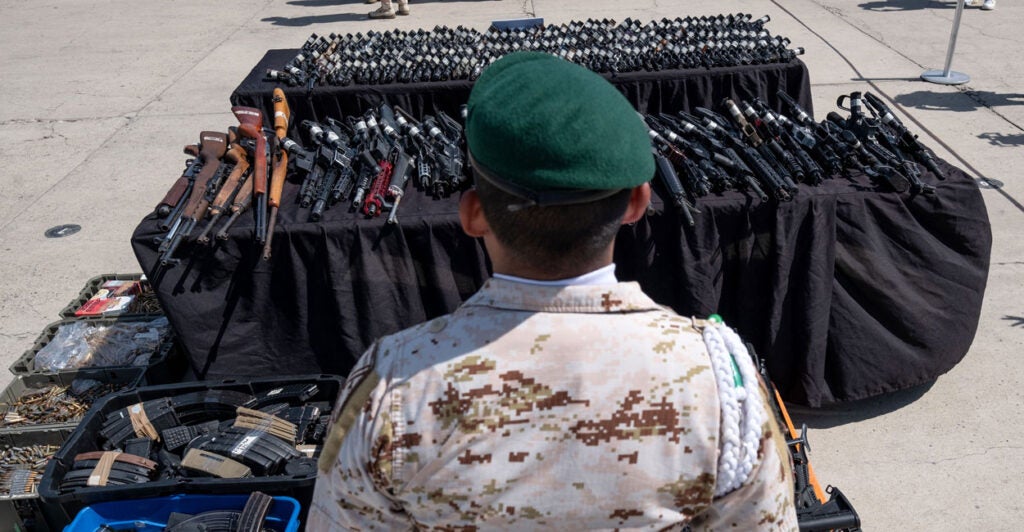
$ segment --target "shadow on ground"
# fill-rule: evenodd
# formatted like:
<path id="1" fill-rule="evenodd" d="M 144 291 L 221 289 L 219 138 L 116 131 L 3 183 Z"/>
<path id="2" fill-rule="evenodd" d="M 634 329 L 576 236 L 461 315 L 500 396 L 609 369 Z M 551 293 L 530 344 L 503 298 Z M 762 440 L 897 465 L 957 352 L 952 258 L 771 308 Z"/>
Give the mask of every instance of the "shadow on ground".
<path id="1" fill-rule="evenodd" d="M 352 12 L 292 17 L 267 17 L 260 20 L 278 26 L 289 26 L 294 27 L 364 20 L 370 20 L 367 15 L 378 7 L 378 3 L 370 4 L 362 0 L 292 0 L 286 3 L 290 5 L 305 7 L 317 7 L 346 6 L 345 9 L 357 8 L 358 12 Z M 409 5 L 415 14 L 415 4 L 427 2 L 450 2 L 459 0 L 412 0 Z M 397 6 L 397 0 L 393 0 L 393 5 Z M 477 0 L 460 0 L 463 1 L 475 1 Z"/>
<path id="2" fill-rule="evenodd" d="M 268 17 L 260 20 L 278 26 L 290 26 L 294 27 L 318 24 L 325 24 L 363 20 L 368 20 L 367 14 L 369 10 L 365 12 L 353 13 L 339 13 L 327 15 L 316 15 L 296 17 Z"/>
<path id="3" fill-rule="evenodd" d="M 974 111 L 980 108 L 989 107 L 997 107 L 1024 104 L 1024 94 L 1014 93 L 998 93 L 987 91 L 942 92 L 923 91 L 917 91 L 895 96 L 894 101 L 903 106 L 927 110 L 966 112 Z"/>
<path id="4" fill-rule="evenodd" d="M 878 12 L 899 11 L 907 11 L 929 9 L 956 9 L 956 3 L 931 0 L 915 0 L 907 1 L 893 0 L 889 1 L 885 0 L 879 0 L 859 4 L 858 7 L 865 10 Z"/>
<path id="5" fill-rule="evenodd" d="M 1007 134 L 995 132 L 990 133 L 983 133 L 977 136 L 981 139 L 986 140 L 992 145 L 1002 147 L 1012 147 L 1024 145 L 1024 134 Z"/>
<path id="6" fill-rule="evenodd" d="M 934 385 L 935 379 L 921 385 L 876 397 L 833 405 L 814 409 L 799 405 L 786 405 L 794 424 L 798 427 L 804 423 L 810 428 L 821 429 L 830 428 L 854 422 L 862 421 L 884 415 L 909 405 L 922 397 Z"/>

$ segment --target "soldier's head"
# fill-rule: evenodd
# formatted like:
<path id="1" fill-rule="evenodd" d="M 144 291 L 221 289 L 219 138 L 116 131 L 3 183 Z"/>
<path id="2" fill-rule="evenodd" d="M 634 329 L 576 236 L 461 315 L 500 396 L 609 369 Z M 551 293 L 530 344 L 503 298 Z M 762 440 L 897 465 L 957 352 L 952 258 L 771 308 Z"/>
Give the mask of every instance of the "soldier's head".
<path id="1" fill-rule="evenodd" d="M 535 52 L 519 52 L 504 57 L 487 68 L 474 86 L 468 104 L 466 134 L 476 189 L 465 194 L 459 211 L 466 233 L 484 238 L 497 270 L 499 260 L 510 261 L 543 277 L 552 279 L 578 275 L 610 261 L 614 238 L 621 224 L 634 222 L 643 215 L 650 197 L 649 181 L 655 170 L 646 127 L 624 96 L 598 74 L 554 56 Z"/>

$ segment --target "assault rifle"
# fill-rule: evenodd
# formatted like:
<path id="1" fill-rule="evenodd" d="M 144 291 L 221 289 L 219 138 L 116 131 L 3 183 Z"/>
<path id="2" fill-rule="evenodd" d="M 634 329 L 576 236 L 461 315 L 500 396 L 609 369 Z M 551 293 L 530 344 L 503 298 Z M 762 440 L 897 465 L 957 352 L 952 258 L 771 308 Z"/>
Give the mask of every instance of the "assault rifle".
<path id="1" fill-rule="evenodd" d="M 786 440 L 793 461 L 794 473 L 794 499 L 797 511 L 798 525 L 801 531 L 860 531 L 860 517 L 843 493 L 837 487 L 829 486 L 823 490 L 815 474 L 807 455 L 810 449 L 806 434 L 806 425 L 797 430 L 779 393 L 769 375 L 764 360 L 757 355 L 752 345 L 747 343 L 747 348 L 767 388 L 767 397 L 772 413 L 782 429 L 787 433 Z"/>
<path id="2" fill-rule="evenodd" d="M 885 161 L 880 160 L 873 151 L 868 149 L 854 131 L 850 129 L 848 122 L 835 112 L 829 112 L 826 118 L 828 123 L 826 127 L 837 130 L 839 136 L 845 142 L 859 155 L 864 164 L 862 168 L 865 174 L 878 181 L 882 181 L 894 191 L 901 193 L 910 189 L 910 180 L 895 167 L 886 162 L 897 162 L 894 157 Z"/>
<path id="3" fill-rule="evenodd" d="M 857 157 L 844 142 L 835 136 L 822 124 L 817 123 L 810 116 L 799 104 L 783 91 L 779 90 L 776 94 L 788 108 L 793 119 L 791 128 L 794 138 L 811 148 L 813 153 L 823 165 L 833 172 L 837 173 L 848 167 L 861 167 Z"/>
<path id="4" fill-rule="evenodd" d="M 648 126 L 648 133 L 657 151 L 682 171 L 685 178 L 684 185 L 695 198 L 703 197 L 711 192 L 712 187 L 707 174 L 688 157 L 672 140 L 679 141 L 680 137 L 664 127 L 658 120 L 651 116 L 643 116 Z"/>
<path id="5" fill-rule="evenodd" d="M 904 125 L 880 99 L 869 92 L 864 92 L 864 99 L 873 112 L 883 124 L 893 129 L 898 137 L 900 146 L 940 179 L 945 179 L 945 175 L 938 166 L 932 153 L 917 140 L 917 135 L 912 134 Z"/>
<path id="6" fill-rule="evenodd" d="M 775 139 L 776 143 L 781 144 L 782 149 L 792 154 L 799 166 L 804 176 L 802 180 L 812 185 L 819 185 L 824 180 L 824 171 L 798 141 L 783 127 L 782 120 L 760 99 L 754 98 L 751 103 L 745 104 L 744 113 L 748 118 L 755 117 L 765 134 Z"/>
<path id="7" fill-rule="evenodd" d="M 749 145 L 740 138 L 738 133 L 724 117 L 708 109 L 701 107 L 695 107 L 694 112 L 703 119 L 702 124 L 709 132 L 736 152 L 747 167 L 773 196 L 782 201 L 791 200 L 791 195 L 788 186 L 772 165 L 762 157 L 759 151 Z"/>
<path id="8" fill-rule="evenodd" d="M 659 119 L 672 126 L 674 132 L 680 132 L 690 137 L 692 141 L 687 141 L 685 145 L 688 153 L 707 161 L 727 170 L 728 180 L 734 188 L 748 190 L 757 196 L 762 201 L 767 201 L 768 197 L 758 184 L 753 173 L 733 149 L 723 144 L 701 125 L 699 120 L 684 112 L 680 112 L 678 116 L 659 114 Z"/>
<path id="9" fill-rule="evenodd" d="M 864 144 L 867 149 L 885 164 L 902 170 L 901 174 L 910 182 L 910 190 L 914 193 L 934 193 L 934 187 L 921 181 L 921 173 L 916 162 L 903 157 L 898 140 L 882 124 L 878 118 L 869 118 L 864 114 L 861 93 L 856 91 L 846 95 L 841 95 L 837 100 L 837 106 L 850 112 L 850 117 L 846 121 L 846 125 Z M 851 106 L 845 108 L 841 103 L 848 98 Z M 835 123 L 835 118 L 829 118 Z"/>
<path id="10" fill-rule="evenodd" d="M 759 130 L 761 123 L 754 112 L 748 116 L 732 99 L 724 98 L 721 105 L 728 111 L 743 138 L 751 146 L 757 150 L 761 156 L 773 166 L 790 194 L 795 194 L 798 190 L 794 180 L 803 181 L 803 173 L 793 156 L 778 144 L 774 138 Z M 747 120 L 752 117 L 752 121 Z"/>

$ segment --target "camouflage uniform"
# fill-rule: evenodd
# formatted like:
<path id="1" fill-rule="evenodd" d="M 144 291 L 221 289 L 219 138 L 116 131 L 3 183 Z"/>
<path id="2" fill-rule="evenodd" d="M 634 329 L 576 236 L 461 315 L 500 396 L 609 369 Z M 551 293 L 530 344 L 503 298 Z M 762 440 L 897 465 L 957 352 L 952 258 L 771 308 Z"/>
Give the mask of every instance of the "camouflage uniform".
<path id="1" fill-rule="evenodd" d="M 714 498 L 720 417 L 716 386 L 705 345 L 693 322 L 655 304 L 633 283 L 593 286 L 543 287 L 492 279 L 455 312 L 380 340 L 363 356 L 347 381 L 320 462 L 320 471 L 308 523 L 309 530 L 482 529 L 679 529 L 796 530 L 791 463 L 775 418 L 764 425 L 756 466 L 744 485 L 720 498 Z"/>

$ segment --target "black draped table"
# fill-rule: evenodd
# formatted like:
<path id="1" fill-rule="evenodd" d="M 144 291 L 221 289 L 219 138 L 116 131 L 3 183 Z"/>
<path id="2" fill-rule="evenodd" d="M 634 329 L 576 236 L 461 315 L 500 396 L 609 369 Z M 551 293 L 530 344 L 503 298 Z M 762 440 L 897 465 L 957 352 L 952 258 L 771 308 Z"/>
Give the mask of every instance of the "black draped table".
<path id="1" fill-rule="evenodd" d="M 637 280 L 654 299 L 685 315 L 720 314 L 766 357 L 771 376 L 787 400 L 814 406 L 866 397 L 919 384 L 948 371 L 966 354 L 976 330 L 988 270 L 991 235 L 985 206 L 975 182 L 958 169 L 944 164 L 950 178 L 937 183 L 935 196 L 913 196 L 875 190 L 866 176 L 829 179 L 820 187 L 802 187 L 792 202 L 763 202 L 736 192 L 701 198 L 695 227 L 684 226 L 679 214 L 655 198 L 655 213 L 620 231 L 615 254 L 619 279 Z M 160 235 L 155 215 L 144 219 L 133 234 L 134 250 L 200 376 L 210 378 L 319 372 L 346 374 L 362 351 L 376 338 L 453 310 L 488 278 L 488 261 L 481 243 L 462 234 L 457 219 L 457 199 L 434 200 L 409 185 L 396 226 L 386 225 L 383 218 L 365 219 L 339 205 L 327 210 L 321 223 L 306 222 L 306 212 L 292 206 L 282 209 L 273 241 L 273 261 L 260 261 L 249 216 L 233 229 L 230 239 L 170 269 L 158 270 L 154 236 Z M 284 197 L 293 197 L 298 185 L 288 182 Z"/>
<path id="2" fill-rule="evenodd" d="M 806 65 L 797 58 L 789 63 L 722 68 L 623 73 L 605 76 L 626 95 L 639 111 L 651 113 L 689 109 L 699 106 L 715 109 L 723 98 L 744 99 L 759 97 L 774 109 L 781 110 L 776 94 L 780 89 L 793 97 L 808 113 L 812 112 L 810 82 Z M 457 116 L 459 106 L 467 102 L 472 82 L 461 81 L 376 85 L 353 85 L 342 87 L 316 87 L 309 91 L 303 87 L 283 87 L 293 115 L 293 124 L 305 119 L 321 121 L 325 118 L 360 115 L 367 109 L 382 102 L 399 106 L 417 117 L 438 111 Z M 267 68 L 280 69 L 300 51 L 296 49 L 277 49 L 268 51 L 231 96 L 231 104 L 260 108 L 269 116 L 273 116 L 272 90 L 282 84 L 263 80 Z"/>
<path id="3" fill-rule="evenodd" d="M 772 377 L 786 399 L 813 406 L 871 396 L 921 383 L 946 372 L 964 356 L 974 336 L 987 276 L 991 236 L 984 204 L 975 182 L 956 168 L 948 167 L 950 178 L 940 183 L 930 174 L 925 179 L 938 185 L 936 195 L 919 197 L 876 190 L 866 176 L 830 179 L 821 187 L 803 187 L 792 202 L 763 202 L 736 192 L 701 198 L 695 227 L 684 226 L 679 214 L 655 198 L 653 214 L 620 231 L 615 256 L 619 279 L 639 281 L 649 295 L 685 315 L 720 314 L 765 356 Z M 307 222 L 308 213 L 287 199 L 296 197 L 298 184 L 288 181 L 273 241 L 273 261 L 263 262 L 253 241 L 252 214 L 245 215 L 227 240 L 208 250 L 183 245 L 179 252 L 196 251 L 180 265 L 159 270 L 154 237 L 161 235 L 155 215 L 144 219 L 133 234 L 133 247 L 199 377 L 208 378 L 325 372 L 345 375 L 372 340 L 455 309 L 489 277 L 489 263 L 481 243 L 462 234 L 457 219 L 457 198 L 433 199 L 409 184 L 395 227 L 360 216 L 337 204 L 318 223 Z M 611 79 L 642 112 L 712 107 L 725 97 L 747 99 L 757 95 L 777 109 L 776 91 L 783 89 L 810 111 L 810 87 L 805 65 L 798 60 L 787 64 L 701 70 L 621 74 Z M 295 122 L 356 114 L 382 101 L 401 106 L 416 116 L 443 110 L 453 115 L 469 96 L 469 81 L 359 87 L 289 88 L 286 92 Z M 270 50 L 230 98 L 233 104 L 261 107 L 270 116 L 272 84 L 260 81 L 266 68 L 280 68 L 297 50 Z"/>

